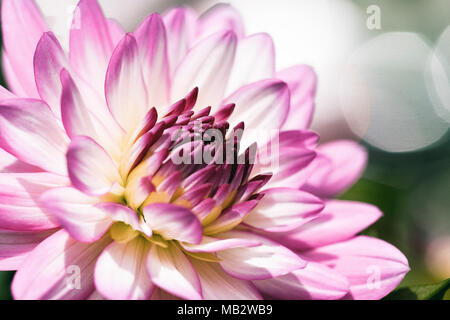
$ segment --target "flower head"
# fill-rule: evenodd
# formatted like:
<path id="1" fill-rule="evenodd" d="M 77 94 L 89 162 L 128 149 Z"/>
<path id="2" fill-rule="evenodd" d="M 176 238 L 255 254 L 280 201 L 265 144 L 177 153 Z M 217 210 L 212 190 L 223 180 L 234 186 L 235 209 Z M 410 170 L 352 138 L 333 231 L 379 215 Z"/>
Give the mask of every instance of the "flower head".
<path id="1" fill-rule="evenodd" d="M 382 214 L 372 205 L 330 199 L 356 182 L 364 167 L 366 158 L 364 150 L 351 141 L 338 141 L 317 146 L 318 135 L 308 130 L 312 115 L 316 76 L 309 67 L 302 65 L 276 72 L 272 40 L 266 33 L 246 36 L 241 18 L 230 6 L 219 5 L 200 17 L 188 8 L 175 8 L 163 15 L 152 14 L 132 33 L 125 33 L 115 22 L 105 19 L 95 0 L 81 0 L 75 10 L 68 48 L 62 48 L 31 0 L 3 0 L 2 14 L 5 48 L 4 65 L 11 92 L 3 88 L 0 92 L 0 139 L 2 172 L 0 176 L 0 269 L 17 270 L 12 287 L 14 297 L 21 299 L 162 299 L 172 297 L 187 299 L 258 299 L 264 297 L 295 299 L 380 298 L 395 288 L 408 270 L 408 262 L 398 250 L 381 240 L 355 235 L 379 218 Z M 78 283 L 69 286 L 67 270 L 78 270 Z"/>

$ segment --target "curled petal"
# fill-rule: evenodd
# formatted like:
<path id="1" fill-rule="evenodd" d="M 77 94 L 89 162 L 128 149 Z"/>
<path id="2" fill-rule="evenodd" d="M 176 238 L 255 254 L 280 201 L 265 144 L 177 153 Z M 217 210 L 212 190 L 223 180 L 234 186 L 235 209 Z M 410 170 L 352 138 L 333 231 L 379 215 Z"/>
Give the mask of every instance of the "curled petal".
<path id="1" fill-rule="evenodd" d="M 143 211 L 145 220 L 152 230 L 156 231 L 162 235 L 167 239 L 175 239 L 181 241 L 197 244 L 201 242 L 202 236 L 202 227 L 200 222 L 196 216 L 188 209 L 177 205 L 160 203 L 156 203 L 144 207 Z"/>

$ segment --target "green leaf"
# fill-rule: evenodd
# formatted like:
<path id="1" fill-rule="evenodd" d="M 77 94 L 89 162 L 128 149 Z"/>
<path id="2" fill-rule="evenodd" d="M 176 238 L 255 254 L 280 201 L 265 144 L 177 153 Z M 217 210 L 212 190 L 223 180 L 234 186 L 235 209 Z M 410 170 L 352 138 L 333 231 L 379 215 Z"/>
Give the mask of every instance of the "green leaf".
<path id="1" fill-rule="evenodd" d="M 450 288 L 450 279 L 448 279 L 435 284 L 419 285 L 401 288 L 397 289 L 384 298 L 387 300 L 442 300 L 447 292 Z"/>

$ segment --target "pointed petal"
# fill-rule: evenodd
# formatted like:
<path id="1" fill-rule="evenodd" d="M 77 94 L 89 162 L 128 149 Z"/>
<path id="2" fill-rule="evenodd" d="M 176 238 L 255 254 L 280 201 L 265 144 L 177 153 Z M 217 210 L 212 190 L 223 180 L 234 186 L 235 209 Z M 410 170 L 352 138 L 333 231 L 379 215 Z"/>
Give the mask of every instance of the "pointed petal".
<path id="1" fill-rule="evenodd" d="M 283 126 L 283 130 L 296 130 L 309 128 L 313 117 L 314 107 L 314 99 L 316 90 L 317 80 L 315 73 L 311 67 L 304 65 L 298 65 L 278 72 L 275 77 L 287 83 L 291 94 L 291 108 L 287 119 Z"/>
<path id="2" fill-rule="evenodd" d="M 208 106 L 212 106 L 213 110 L 217 110 L 224 95 L 226 87 L 234 60 L 237 42 L 236 35 L 231 31 L 214 34 L 199 42 L 195 47 L 191 49 L 175 71 L 172 82 L 171 96 L 173 101 L 179 100 L 186 96 L 194 87 L 199 87 L 199 92 L 197 103 L 198 108 L 203 108 Z"/>
<path id="3" fill-rule="evenodd" d="M 220 238 L 229 239 L 227 238 L 248 239 L 258 241 L 262 244 L 255 247 L 231 249 L 218 252 L 216 256 L 222 260 L 220 264 L 225 271 L 227 273 L 233 277 L 246 280 L 260 280 L 267 279 L 283 275 L 295 270 L 305 267 L 306 263 L 298 255 L 281 245 L 266 238 L 246 232 L 238 231 L 232 231 L 220 235 Z"/>
<path id="4" fill-rule="evenodd" d="M 255 286 L 264 294 L 274 298 L 286 300 L 336 300 L 341 298 L 347 294 L 349 290 L 349 284 L 346 277 L 327 267 L 318 263 L 308 262 L 305 268 L 294 271 L 286 275 L 266 280 L 254 281 Z"/>
<path id="5" fill-rule="evenodd" d="M 62 85 L 61 104 L 61 115 L 63 124 L 67 134 L 71 138 L 78 136 L 87 136 L 92 138 L 108 151 L 109 154 L 115 159 L 119 158 L 121 152 L 118 145 L 118 140 L 116 134 L 110 131 L 121 131 L 115 122 L 106 106 L 103 114 L 95 104 L 91 105 L 92 101 L 86 100 L 68 71 L 63 69 L 60 76 Z M 86 104 L 85 101 L 89 101 L 89 108 Z"/>
<path id="6" fill-rule="evenodd" d="M 311 165 L 314 169 L 312 174 L 309 178 L 303 189 L 322 197 L 330 197 L 335 195 L 341 193 L 354 184 L 360 177 L 365 168 L 367 161 L 367 153 L 365 149 L 353 141 L 341 140 L 343 141 L 335 141 L 322 145 L 317 148 L 318 158 Z M 320 161 L 322 157 L 327 161 Z"/>
<path id="7" fill-rule="evenodd" d="M 200 222 L 196 216 L 188 209 L 177 205 L 160 203 L 156 203 L 144 207 L 143 211 L 145 220 L 151 229 L 159 233 L 167 239 L 174 239 L 191 243 L 200 243 L 202 238 L 202 227 Z"/>
<path id="8" fill-rule="evenodd" d="M 10 68 L 19 84 L 22 91 L 16 93 L 22 96 L 33 98 L 39 97 L 36 87 L 33 69 L 33 58 L 36 46 L 42 34 L 48 30 L 44 20 L 34 1 L 24 0 L 6 0 L 2 2 L 2 17 L 3 41 L 8 58 Z"/>
<path id="9" fill-rule="evenodd" d="M 285 120 L 290 108 L 290 95 L 288 87 L 286 83 L 273 79 L 260 81 L 243 87 L 224 100 L 221 105 L 226 105 L 232 103 L 236 104 L 235 110 L 228 120 L 232 128 L 244 120 L 246 131 L 241 145 L 247 146 L 256 141 L 258 145 L 262 145 L 271 139 L 272 135 L 276 134 Z"/>
<path id="10" fill-rule="evenodd" d="M 67 162 L 69 177 L 74 187 L 87 194 L 92 195 L 102 195 L 110 191 L 113 184 L 121 181 L 117 167 L 104 149 L 93 140 L 87 137 L 79 136 L 72 140 L 67 153 Z"/>
<path id="11" fill-rule="evenodd" d="M 227 95 L 232 93 L 241 87 L 260 80 L 274 77 L 275 67 L 275 51 L 273 42 L 271 38 L 268 34 L 254 34 L 239 41 L 238 43 L 235 60 L 231 74 L 227 90 Z"/>
<path id="12" fill-rule="evenodd" d="M 141 300 L 148 299 L 151 295 L 153 290 L 153 286 L 147 274 L 145 266 L 147 256 L 149 249 L 149 242 L 140 237 L 138 237 L 133 240 L 126 243 L 122 243 L 114 242 L 105 249 L 100 256 L 95 267 L 95 273 L 94 275 L 96 287 L 100 294 L 107 298 L 117 300 Z"/>
<path id="13" fill-rule="evenodd" d="M 405 256 L 397 249 L 393 246 L 381 240 L 364 236 L 359 236 L 350 240 L 333 244 L 302 253 L 305 258 L 325 265 L 347 277 L 350 284 L 350 293 L 345 297 L 351 299 L 380 299 L 396 288 L 409 270 L 408 262 Z"/>
<path id="14" fill-rule="evenodd" d="M 68 68 L 68 60 L 61 46 L 52 32 L 45 32 L 38 42 L 34 56 L 34 65 L 36 84 L 40 97 L 47 102 L 55 115 L 59 118 L 61 114 L 61 109 L 60 105 L 62 88 L 60 78 L 60 73 L 63 68 Z"/>
<path id="15" fill-rule="evenodd" d="M 251 282 L 234 278 L 225 273 L 220 267 L 220 265 L 216 263 L 211 263 L 205 262 L 195 259 L 192 262 L 194 267 L 197 271 L 199 276 L 202 288 L 203 296 L 205 300 L 261 300 L 262 297 Z"/>
<path id="16" fill-rule="evenodd" d="M 107 213 L 95 207 L 98 199 L 90 197 L 71 187 L 64 188 L 55 188 L 46 192 L 40 197 L 40 201 L 50 214 L 68 231 L 71 236 L 79 241 L 91 243 L 98 240 L 106 233 L 113 221 Z"/>
<path id="17" fill-rule="evenodd" d="M 197 22 L 197 15 L 195 11 L 187 7 L 183 7 L 179 8 L 174 8 L 165 13 L 163 17 L 164 25 L 166 26 L 167 34 L 168 55 L 170 63 L 171 73 L 172 75 L 175 70 L 192 45 L 196 34 Z"/>
<path id="18" fill-rule="evenodd" d="M 12 285 L 12 292 L 15 299 L 26 300 L 34 300 L 38 299 L 47 300 L 56 300 L 85 299 L 93 292 L 94 288 L 93 274 L 96 260 L 98 256 L 111 240 L 107 237 L 92 244 L 87 244 L 79 242 L 71 238 L 65 230 L 60 230 L 40 243 L 26 258 L 20 269 L 15 275 Z"/>
<path id="19" fill-rule="evenodd" d="M 169 76 L 170 69 L 169 64 L 167 46 L 167 38 L 165 26 L 159 14 L 155 13 L 147 18 L 134 32 L 139 49 L 139 54 L 141 61 L 142 69 L 149 99 L 152 105 L 162 108 L 167 106 L 168 102 L 170 81 Z"/>
<path id="20" fill-rule="evenodd" d="M 147 269 L 152 282 L 157 286 L 172 294 L 188 300 L 195 300 L 202 299 L 202 291 L 199 277 L 195 269 L 190 261 L 178 247 L 169 243 L 169 248 L 161 248 L 157 245 L 153 245 L 147 259 Z"/>
<path id="21" fill-rule="evenodd" d="M 1 147 L 21 160 L 51 172 L 64 175 L 67 171 L 66 165 L 65 154 L 67 148 L 68 140 L 52 112 L 48 106 L 43 101 L 28 99 L 11 99 L 0 102 L 0 145 Z"/>
<path id="22" fill-rule="evenodd" d="M 125 131 L 130 132 L 138 125 L 150 108 L 147 106 L 147 95 L 139 59 L 138 46 L 135 38 L 128 33 L 121 41 L 116 48 L 111 58 L 106 76 L 105 91 L 108 105 L 115 118 Z"/>
<path id="23" fill-rule="evenodd" d="M 264 196 L 258 203 L 258 204 L 245 219 L 244 223 L 256 228 L 271 232 L 285 232 L 293 229 L 309 221 L 318 215 L 324 207 L 324 203 L 318 198 L 311 194 L 294 189 L 284 188 L 267 189 L 263 192 Z"/>
<path id="24" fill-rule="evenodd" d="M 92 84 L 95 89 L 99 94 L 103 94 L 104 90 L 104 81 L 108 63 L 114 48 L 112 39 L 109 29 L 108 22 L 103 15 L 102 11 L 96 0 L 81 0 L 75 10 L 72 24 L 70 32 L 70 62 L 76 72 L 85 80 Z"/>
<path id="25" fill-rule="evenodd" d="M 241 39 L 245 34 L 245 30 L 243 20 L 238 11 L 232 6 L 228 4 L 219 3 L 211 8 L 200 17 L 199 22 L 198 38 L 203 38 L 208 36 L 214 33 L 224 31 L 233 31 Z"/>

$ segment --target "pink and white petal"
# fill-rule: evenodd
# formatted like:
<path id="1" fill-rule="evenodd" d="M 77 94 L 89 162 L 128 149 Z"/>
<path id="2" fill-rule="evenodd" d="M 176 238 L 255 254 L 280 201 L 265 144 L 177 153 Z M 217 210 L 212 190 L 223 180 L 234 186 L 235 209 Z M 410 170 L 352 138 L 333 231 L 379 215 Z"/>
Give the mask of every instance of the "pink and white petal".
<path id="1" fill-rule="evenodd" d="M 170 67 L 172 75 L 175 70 L 192 45 L 196 36 L 197 26 L 197 15 L 195 11 L 187 7 L 183 7 L 179 8 L 174 8 L 170 10 L 163 15 L 164 26 L 166 27 L 168 43 L 168 54 Z"/>
<path id="2" fill-rule="evenodd" d="M 14 156 L 4 150 L 0 148 L 0 173 L 25 173 L 42 172 L 42 169 L 28 164 L 19 160 Z"/>
<path id="3" fill-rule="evenodd" d="M 1 17 L 3 33 L 3 41 L 9 65 L 9 74 L 13 73 L 13 78 L 17 84 L 12 86 L 14 90 L 19 86 L 21 90 L 14 91 L 17 95 L 33 98 L 38 98 L 39 96 L 36 88 L 33 70 L 33 58 L 36 46 L 42 34 L 48 30 L 46 23 L 34 1 L 24 0 L 6 0 L 2 2 L 2 10 Z"/>
<path id="4" fill-rule="evenodd" d="M 18 270 L 26 257 L 40 242 L 55 232 L 55 230 L 43 231 L 15 231 L 0 229 L 0 270 L 4 271 L 13 270 Z"/>
<path id="5" fill-rule="evenodd" d="M 88 196 L 74 188 L 68 187 L 62 188 L 55 188 L 46 192 L 40 197 L 40 201 L 46 209 L 67 231 L 74 238 L 79 241 L 91 243 L 100 239 L 107 231 L 113 222 L 109 215 L 103 211 L 94 206 L 98 201 L 96 198 Z"/>
<path id="6" fill-rule="evenodd" d="M 365 168 L 367 161 L 367 153 L 365 149 L 355 142 L 346 140 L 335 141 L 319 146 L 316 150 L 318 154 L 318 158 L 311 165 L 314 169 L 311 175 L 303 187 L 303 189 L 322 197 L 331 197 L 344 191 L 354 184 L 360 177 Z M 319 159 L 323 157 L 326 161 Z"/>
<path id="7" fill-rule="evenodd" d="M 283 125 L 283 130 L 296 130 L 309 128 L 313 117 L 314 109 L 314 99 L 316 90 L 317 80 L 316 74 L 312 68 L 306 65 L 299 65 L 285 69 L 277 73 L 275 77 L 287 83 L 291 94 L 291 108 L 288 117 Z"/>
<path id="8" fill-rule="evenodd" d="M 119 300 L 142 300 L 149 299 L 152 293 L 154 287 L 149 278 L 146 271 L 146 259 L 150 246 L 149 242 L 139 236 L 133 240 L 126 243 L 112 242 L 101 254 L 96 264 L 94 273 L 95 285 L 100 294 L 108 299 Z"/>
<path id="9" fill-rule="evenodd" d="M 74 187 L 87 194 L 94 196 L 102 195 L 110 191 L 114 183 L 122 182 L 116 165 L 104 149 L 89 137 L 80 136 L 73 139 L 69 146 L 67 154 L 67 164 L 69 177 Z"/>
<path id="10" fill-rule="evenodd" d="M 105 18 L 99 5 L 96 0 L 81 0 L 75 10 L 72 24 L 70 32 L 70 52 L 69 56 L 70 62 L 74 69 L 82 78 L 90 83 L 99 94 L 103 94 L 104 90 L 104 81 L 106 72 L 111 55 L 114 49 L 114 44 L 110 33 L 108 21 Z"/>
<path id="11" fill-rule="evenodd" d="M 304 185 L 311 174 L 311 171 L 306 170 L 311 164 L 316 157 L 316 152 L 309 149 L 300 147 L 292 148 L 291 147 L 285 148 L 280 146 L 279 150 L 258 149 L 257 160 L 253 170 L 252 171 L 252 175 L 261 174 L 272 172 L 273 176 L 265 186 L 266 189 L 271 188 L 288 187 L 297 189 Z"/>
<path id="12" fill-rule="evenodd" d="M 60 76 L 62 85 L 61 106 L 61 116 L 63 124 L 67 134 L 71 138 L 78 136 L 87 136 L 92 138 L 108 151 L 113 159 L 119 159 L 121 151 L 118 146 L 116 134 L 111 134 L 111 131 L 114 131 L 115 122 L 105 104 L 106 115 L 101 115 L 98 108 L 90 104 L 93 102 L 89 99 L 90 107 L 86 105 L 83 95 L 68 71 L 63 69 Z M 96 108 L 96 114 L 92 111 Z M 117 131 L 120 131 L 117 125 Z"/>
<path id="13" fill-rule="evenodd" d="M 227 96 L 243 86 L 264 79 L 273 78 L 275 71 L 275 51 L 273 42 L 270 36 L 264 33 L 255 34 L 240 40 L 237 47 L 236 56 L 226 92 Z"/>
<path id="14" fill-rule="evenodd" d="M 339 273 L 321 264 L 312 262 L 308 262 L 305 268 L 297 270 L 285 275 L 271 279 L 254 281 L 256 288 L 265 295 L 272 298 L 287 300 L 336 300 L 345 296 L 349 291 L 349 284 L 347 278 Z"/>
<path id="15" fill-rule="evenodd" d="M 38 299 L 45 300 L 75 300 L 87 298 L 94 291 L 94 283 L 93 278 L 95 263 L 98 256 L 111 240 L 107 237 L 91 244 L 82 243 L 75 240 L 64 230 L 60 230 L 43 241 L 26 257 L 21 267 L 15 275 L 12 285 L 12 292 L 15 299 L 24 300 L 34 300 Z"/>
<path id="16" fill-rule="evenodd" d="M 219 251 L 243 247 L 252 247 L 257 246 L 261 244 L 259 241 L 247 239 L 238 239 L 240 238 L 232 239 L 221 239 L 205 236 L 203 236 L 201 243 L 197 244 L 185 243 L 180 243 L 185 250 L 190 252 L 199 253 L 213 253 Z"/>
<path id="17" fill-rule="evenodd" d="M 106 75 L 105 90 L 108 106 L 117 121 L 125 131 L 130 132 L 140 123 L 149 109 L 146 89 L 140 63 L 138 47 L 136 40 L 131 34 L 127 34 L 120 42 L 117 46 L 111 58 Z"/>
<path id="18" fill-rule="evenodd" d="M 46 101 L 55 115 L 59 118 L 61 115 L 61 107 L 60 105 L 62 88 L 60 78 L 61 69 L 68 68 L 68 60 L 62 48 L 57 39 L 52 32 L 45 32 L 38 42 L 34 56 L 34 70 L 37 89 L 42 100 Z"/>
<path id="19" fill-rule="evenodd" d="M 192 263 L 198 274 L 201 284 L 203 296 L 205 300 L 263 300 L 259 292 L 251 282 L 234 278 L 225 273 L 222 269 L 219 264 L 215 263 L 206 262 L 193 258 Z"/>
<path id="20" fill-rule="evenodd" d="M 310 251 L 302 252 L 302 256 L 309 260 L 325 265 L 347 277 L 350 285 L 350 293 L 344 298 L 353 299 L 380 299 L 385 296 L 397 287 L 409 270 L 408 262 L 405 256 L 395 247 L 379 239 L 363 236 L 359 236 L 349 240 L 314 249 Z"/>
<path id="21" fill-rule="evenodd" d="M 176 245 L 169 243 L 169 248 L 162 248 L 156 245 L 151 248 L 147 258 L 147 270 L 152 282 L 160 288 L 178 297 L 189 300 L 198 300 L 203 298 L 200 280 L 196 271 L 190 260 L 185 255 Z"/>
<path id="22" fill-rule="evenodd" d="M 106 212 L 113 221 L 118 221 L 123 222 L 131 226 L 135 230 L 139 231 L 150 237 L 152 236 L 152 230 L 141 220 L 136 212 L 128 207 L 117 203 L 108 203 L 104 202 L 96 205 L 96 207 L 105 212 Z"/>
<path id="23" fill-rule="evenodd" d="M 324 204 L 320 199 L 313 195 L 296 189 L 284 188 L 275 188 L 263 191 L 264 197 L 258 203 L 258 204 L 245 219 L 244 223 L 258 229 L 262 229 L 269 232 L 286 232 L 292 230 L 305 223 L 315 218 L 324 208 Z"/>
<path id="24" fill-rule="evenodd" d="M 273 235 L 277 240 L 292 249 L 301 250 L 309 249 L 326 245 L 346 240 L 351 238 L 371 225 L 381 217 L 383 213 L 373 205 L 357 202 L 336 200 L 326 201 L 325 209 L 316 218 L 292 231 L 287 233 L 281 233 L 277 235 Z"/>
<path id="25" fill-rule="evenodd" d="M 74 138 L 81 135 L 90 137 L 95 139 L 97 135 L 95 129 L 92 118 L 75 83 L 70 74 L 66 69 L 63 69 L 60 74 L 60 82 L 62 85 L 62 92 L 60 100 L 61 104 L 61 111 L 62 121 L 69 137 Z"/>
<path id="26" fill-rule="evenodd" d="M 202 239 L 202 227 L 200 221 L 192 211 L 186 208 L 177 205 L 161 203 L 155 203 L 144 207 L 143 212 L 145 220 L 151 229 L 159 233 L 167 239 L 174 239 L 185 242 L 199 244 Z"/>
<path id="27" fill-rule="evenodd" d="M 157 106 L 161 108 L 167 107 L 169 102 L 170 72 L 168 53 L 168 47 L 166 31 L 163 20 L 159 14 L 155 13 L 144 20 L 144 22 L 138 27 L 134 33 L 139 49 L 139 55 L 141 60 L 142 70 L 147 91 L 149 101 L 153 106 Z"/>
<path id="28" fill-rule="evenodd" d="M 58 223 L 46 213 L 45 208 L 40 205 L 39 198 L 41 194 L 51 189 L 69 184 L 68 178 L 44 172 L 38 173 L 0 173 L 0 225 L 5 229 L 20 231 L 44 231 L 58 227 Z"/>
<path id="29" fill-rule="evenodd" d="M 259 280 L 268 279 L 283 275 L 306 266 L 306 262 L 296 254 L 285 247 L 273 241 L 261 236 L 247 232 L 237 231 L 231 231 L 218 235 L 224 239 L 244 239 L 257 241 L 262 244 L 256 247 L 240 248 L 236 248 L 218 252 L 217 257 L 221 260 L 220 264 L 226 273 L 238 279 L 251 280 Z"/>
<path id="30" fill-rule="evenodd" d="M 223 98 L 226 88 L 235 56 L 237 43 L 237 38 L 233 31 L 227 31 L 214 34 L 201 41 L 190 50 L 180 64 L 174 74 L 172 81 L 171 95 L 172 101 L 177 101 L 185 97 L 193 88 L 198 87 L 199 91 L 196 105 L 199 110 L 211 105 L 213 111 L 217 111 Z"/>
<path id="31" fill-rule="evenodd" d="M 17 157 L 19 159 L 32 165 L 37 166 L 47 171 L 63 175 L 67 174 L 65 155 L 68 143 L 68 139 L 51 110 L 43 101 L 31 99 L 12 99 L 0 101 L 0 147 Z"/>
<path id="32" fill-rule="evenodd" d="M 236 105 L 234 111 L 228 120 L 230 127 L 234 127 L 242 121 L 244 121 L 246 130 L 241 142 L 241 145 L 243 149 L 251 145 L 254 141 L 259 145 L 263 145 L 272 139 L 273 136 L 278 133 L 281 126 L 285 120 L 290 108 L 290 94 L 287 84 L 281 81 L 273 79 L 263 80 L 243 87 L 224 100 L 221 104 L 225 106 L 232 103 Z"/>
<path id="33" fill-rule="evenodd" d="M 244 37 L 245 33 L 245 29 L 243 20 L 239 13 L 235 8 L 228 4 L 224 4 L 220 3 L 212 7 L 199 18 L 198 27 L 198 31 L 197 38 L 200 39 L 204 38 L 214 33 L 224 31 L 232 31 L 240 38 Z"/>

